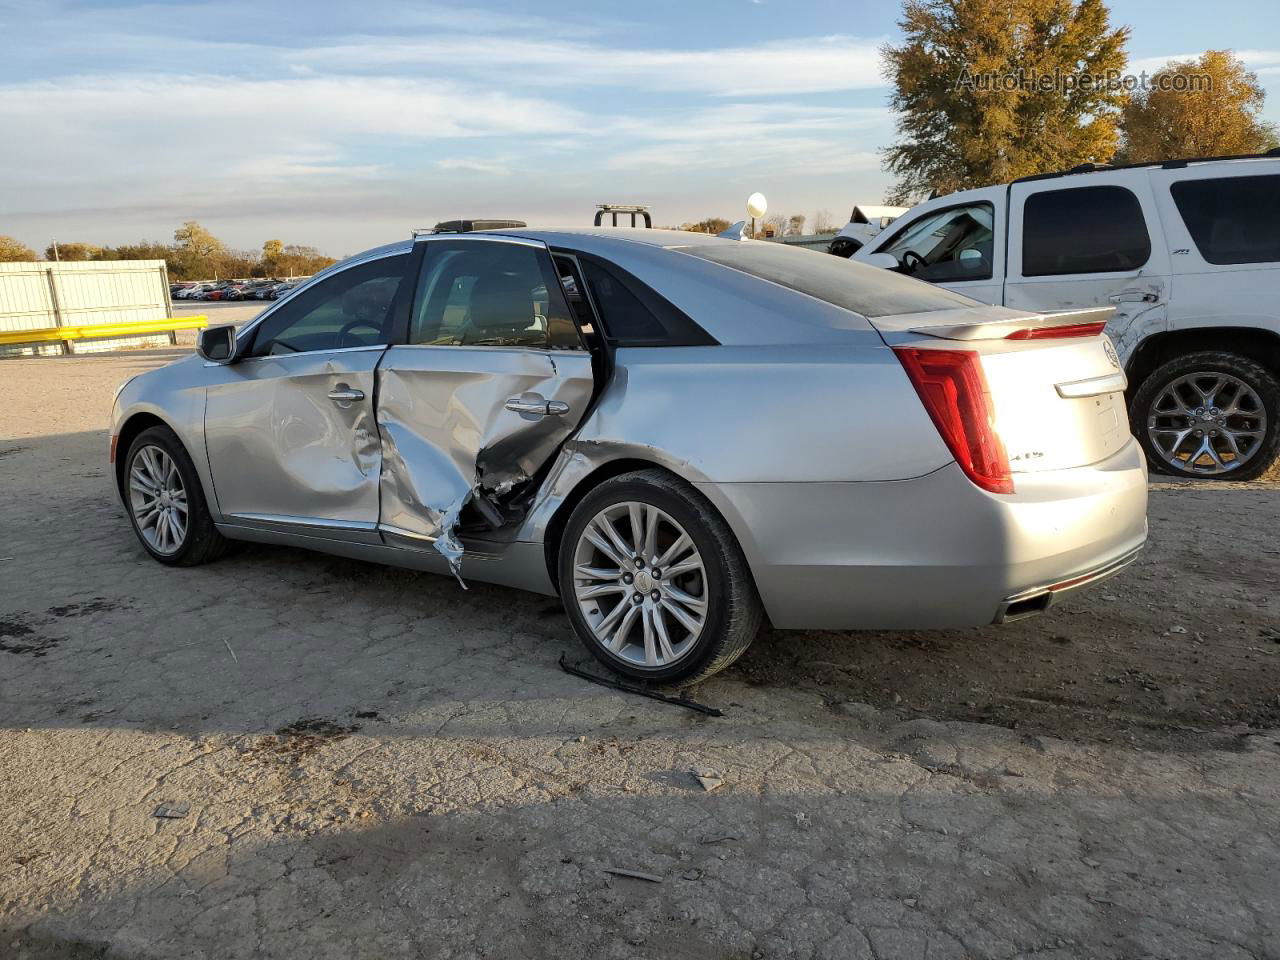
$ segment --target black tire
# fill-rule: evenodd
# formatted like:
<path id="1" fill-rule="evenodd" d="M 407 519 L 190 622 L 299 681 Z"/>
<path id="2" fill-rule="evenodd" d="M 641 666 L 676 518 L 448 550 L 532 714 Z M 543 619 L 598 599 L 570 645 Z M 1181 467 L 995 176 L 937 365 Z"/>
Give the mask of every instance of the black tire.
<path id="1" fill-rule="evenodd" d="M 143 431 L 131 443 L 123 467 L 122 499 L 131 523 L 141 545 L 158 562 L 173 566 L 194 566 L 214 561 L 228 552 L 231 543 L 216 530 L 205 499 L 200 479 L 190 458 L 178 437 L 169 427 L 158 425 Z M 171 458 L 181 477 L 188 505 L 186 537 L 173 553 L 163 553 L 153 547 L 144 535 L 136 517 L 129 487 L 130 472 L 140 451 L 147 446 L 159 447 Z"/>
<path id="2" fill-rule="evenodd" d="M 1134 394 L 1130 407 L 1131 426 L 1143 447 L 1152 469 L 1166 475 L 1187 478 L 1242 481 L 1253 480 L 1266 472 L 1280 453 L 1280 382 L 1272 372 L 1256 362 L 1240 355 L 1222 351 L 1204 351 L 1179 357 L 1159 367 L 1144 380 Z M 1232 376 L 1246 384 L 1260 399 L 1266 423 L 1262 438 L 1253 446 L 1246 449 L 1244 461 L 1227 469 L 1198 469 L 1171 462 L 1163 453 L 1151 435 L 1160 415 L 1155 406 L 1170 385 L 1192 374 Z M 1238 416 L 1226 425 L 1239 427 L 1245 420 Z M 1206 422 L 1196 425 L 1210 428 L 1216 424 Z"/>
<path id="3" fill-rule="evenodd" d="M 727 667 L 745 652 L 759 631 L 763 618 L 763 609 L 748 565 L 733 533 L 708 500 L 693 487 L 659 468 L 621 474 L 600 484 L 578 503 L 570 516 L 561 539 L 557 565 L 561 597 L 575 631 L 588 651 L 613 671 L 635 679 L 662 684 L 695 683 Z M 704 596 L 708 598 L 706 618 L 701 631 L 687 652 L 670 665 L 650 667 L 637 664 L 613 654 L 597 640 L 575 596 L 575 551 L 585 529 L 595 516 L 607 507 L 631 501 L 650 505 L 664 512 L 686 531 L 702 558 L 705 571 Z"/>

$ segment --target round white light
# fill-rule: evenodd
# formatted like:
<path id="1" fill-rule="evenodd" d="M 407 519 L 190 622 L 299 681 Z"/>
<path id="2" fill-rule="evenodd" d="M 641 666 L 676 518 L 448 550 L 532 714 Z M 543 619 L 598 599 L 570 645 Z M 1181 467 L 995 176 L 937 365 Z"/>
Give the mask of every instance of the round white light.
<path id="1" fill-rule="evenodd" d="M 767 201 L 763 193 L 755 192 L 748 198 L 747 205 L 747 211 L 752 218 L 760 218 L 764 216 L 767 211 Z"/>

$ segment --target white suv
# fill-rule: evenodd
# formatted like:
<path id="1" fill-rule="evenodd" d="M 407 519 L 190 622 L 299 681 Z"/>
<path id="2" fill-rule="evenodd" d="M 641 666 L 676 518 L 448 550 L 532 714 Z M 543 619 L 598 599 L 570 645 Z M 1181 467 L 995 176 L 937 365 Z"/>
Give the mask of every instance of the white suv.
<path id="1" fill-rule="evenodd" d="M 1106 327 L 1128 376 L 1130 421 L 1154 468 L 1176 476 L 1251 479 L 1266 471 L 1280 447 L 1280 149 L 1261 156 L 1178 161 L 1113 168 L 1092 165 L 935 198 L 913 208 L 855 254 L 853 259 L 890 268 L 990 303 L 1043 312 L 1112 305 L 1117 309 Z"/>

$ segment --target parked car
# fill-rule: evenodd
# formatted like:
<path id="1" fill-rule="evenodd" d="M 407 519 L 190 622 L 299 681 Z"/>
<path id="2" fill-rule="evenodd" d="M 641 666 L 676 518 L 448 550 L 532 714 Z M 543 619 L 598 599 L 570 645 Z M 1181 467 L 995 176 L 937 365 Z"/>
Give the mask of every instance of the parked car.
<path id="1" fill-rule="evenodd" d="M 1128 415 L 1154 469 L 1182 477 L 1252 479 L 1266 471 L 1280 453 L 1280 150 L 1256 157 L 1178 161 L 1110 168 L 1087 167 L 939 197 L 917 206 L 854 255 L 854 259 L 886 267 L 984 301 L 1026 310 L 1061 310 L 1113 305 L 1117 311 L 1107 327 L 1129 379 Z"/>
<path id="2" fill-rule="evenodd" d="M 856 205 L 853 209 L 849 222 L 840 229 L 836 237 L 832 239 L 827 247 L 827 252 L 846 259 L 874 238 L 900 216 L 909 210 L 905 207 L 878 205 Z"/>
<path id="3" fill-rule="evenodd" d="M 112 417 L 113 475 L 135 532 L 147 554 L 167 565 L 194 565 L 215 559 L 233 539 L 288 544 L 559 595 L 585 648 L 620 673 L 653 681 L 685 681 L 720 670 L 745 651 L 766 613 L 776 628 L 927 628 L 1005 622 L 1041 612 L 1069 591 L 1112 575 L 1131 560 L 1146 541 L 1146 467 L 1122 414 L 1124 379 L 1102 330 L 1105 310 L 1055 317 L 990 306 L 910 278 L 779 244 L 679 232 L 511 229 L 503 233 L 427 235 L 373 250 L 332 267 L 240 329 L 214 326 L 199 333 L 199 354 L 138 376 L 120 388 Z"/>

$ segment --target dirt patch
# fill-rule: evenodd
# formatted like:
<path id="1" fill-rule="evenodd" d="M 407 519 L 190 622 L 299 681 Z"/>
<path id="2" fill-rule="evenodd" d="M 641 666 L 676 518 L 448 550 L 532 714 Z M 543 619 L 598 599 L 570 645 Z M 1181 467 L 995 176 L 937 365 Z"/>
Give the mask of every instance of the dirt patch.
<path id="1" fill-rule="evenodd" d="M 52 649 L 62 642 L 65 638 L 46 636 L 20 618 L 0 618 L 0 651 L 17 655 L 28 655 L 34 657 L 44 657 Z"/>
<path id="2" fill-rule="evenodd" d="M 263 753 L 287 760 L 298 761 L 315 753 L 325 745 L 342 740 L 359 730 L 359 726 L 354 724 L 341 724 L 336 721 L 320 717 L 305 717 L 277 729 L 274 736 L 260 737 L 254 746 L 254 752 Z"/>
<path id="3" fill-rule="evenodd" d="M 94 597 L 90 601 L 51 606 L 45 611 L 48 615 L 56 618 L 79 617 L 115 610 L 124 610 L 131 609 L 130 605 L 124 601 L 112 600 L 102 597 Z"/>

